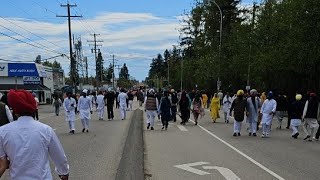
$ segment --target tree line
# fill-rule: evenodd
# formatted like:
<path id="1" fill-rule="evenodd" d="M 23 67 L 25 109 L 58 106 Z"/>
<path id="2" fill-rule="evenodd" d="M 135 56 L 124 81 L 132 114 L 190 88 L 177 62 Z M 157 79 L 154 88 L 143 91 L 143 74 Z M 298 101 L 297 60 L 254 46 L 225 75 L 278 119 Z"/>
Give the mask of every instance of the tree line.
<path id="1" fill-rule="evenodd" d="M 216 90 L 218 77 L 222 82 L 221 89 L 225 91 L 234 91 L 238 89 L 244 89 L 248 85 L 262 91 L 268 90 L 283 91 L 292 95 L 297 92 L 306 92 L 310 90 L 316 91 L 320 89 L 320 1 L 308 0 L 265 0 L 250 7 L 242 7 L 239 0 L 215 0 L 223 12 L 221 60 L 219 55 L 220 33 L 220 14 L 216 4 L 210 3 L 196 2 L 190 13 L 186 13 L 182 25 L 179 45 L 169 50 L 165 50 L 163 55 L 159 54 L 152 61 L 147 81 L 149 85 L 154 86 L 159 85 L 159 78 L 165 86 L 168 79 L 171 86 L 179 89 L 181 72 L 183 76 L 183 89 L 194 89 L 197 85 L 198 89 L 211 90 Z"/>

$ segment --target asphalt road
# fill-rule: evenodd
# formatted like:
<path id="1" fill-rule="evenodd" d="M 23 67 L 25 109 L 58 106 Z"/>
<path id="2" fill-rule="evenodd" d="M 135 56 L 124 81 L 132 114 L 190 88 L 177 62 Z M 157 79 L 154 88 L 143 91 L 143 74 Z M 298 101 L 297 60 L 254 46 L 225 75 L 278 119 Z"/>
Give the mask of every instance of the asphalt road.
<path id="1" fill-rule="evenodd" d="M 320 148 L 319 142 L 307 142 L 303 140 L 304 134 L 301 129 L 301 136 L 296 140 L 291 138 L 291 130 L 278 130 L 273 127 L 270 138 L 261 138 L 261 131 L 259 131 L 257 137 L 249 137 L 246 128 L 246 124 L 243 124 L 242 133 L 242 137 L 233 137 L 233 121 L 226 125 L 222 119 L 218 119 L 218 123 L 212 123 L 207 110 L 205 115 L 200 121 L 199 126 L 195 126 L 191 121 L 185 126 L 180 126 L 180 117 L 176 123 L 171 123 L 167 131 L 161 131 L 162 124 L 158 121 L 154 131 L 147 130 L 144 126 L 145 148 L 145 172 L 149 177 L 146 179 L 161 180 L 218 180 L 222 179 L 233 180 L 239 179 L 246 180 L 267 180 L 278 179 L 299 180 L 303 179 L 310 180 L 318 180 L 320 176 L 320 160 L 319 156 Z"/>
<path id="2" fill-rule="evenodd" d="M 54 116 L 52 106 L 40 106 L 40 120 L 54 128 L 65 150 L 70 166 L 70 179 L 83 180 L 97 180 L 128 179 L 139 180 L 143 178 L 135 178 L 135 172 L 143 167 L 141 160 L 143 156 L 141 146 L 144 146 L 144 166 L 146 179 L 159 180 L 218 180 L 222 179 L 233 180 L 267 180 L 278 179 L 299 180 L 303 179 L 310 180 L 318 180 L 320 176 L 320 159 L 318 155 L 320 151 L 319 142 L 308 142 L 301 140 L 304 136 L 303 131 L 297 140 L 291 138 L 291 131 L 286 129 L 282 130 L 272 129 L 270 138 L 262 139 L 258 131 L 258 137 L 249 137 L 244 123 L 241 137 L 233 137 L 233 123 L 227 124 L 220 118 L 216 124 L 211 122 L 208 110 L 205 117 L 200 120 L 199 126 L 195 126 L 190 120 L 186 126 L 180 126 L 180 117 L 176 123 L 170 123 L 167 131 L 161 131 L 162 123 L 156 119 L 156 126 L 154 131 L 146 130 L 146 125 L 141 126 L 141 120 L 145 118 L 145 114 L 140 111 L 128 111 L 128 120 L 121 121 L 119 117 L 119 110 L 115 110 L 115 121 L 99 121 L 95 112 L 93 116 L 89 133 L 82 133 L 81 120 L 76 120 L 76 135 L 69 134 L 68 126 L 64 119 L 64 112 L 60 111 L 60 116 Z M 52 164 L 52 173 L 55 180 L 59 179 Z M 139 139 L 144 137 L 144 145 Z M 7 173 L 2 179 L 8 179 Z M 145 129 L 142 137 L 141 128 Z M 136 100 L 133 108 L 137 108 Z"/>
<path id="3" fill-rule="evenodd" d="M 80 115 L 77 115 L 76 126 L 76 133 L 73 135 L 69 133 L 68 124 L 64 120 L 64 112 L 61 107 L 60 116 L 56 116 L 53 113 L 53 107 L 48 105 L 44 105 L 40 107 L 40 121 L 54 128 L 63 146 L 70 165 L 70 175 L 69 179 L 74 180 L 110 180 L 115 179 L 123 152 L 123 148 L 125 144 L 131 120 L 131 117 L 134 111 L 127 111 L 127 119 L 122 121 L 120 119 L 120 114 L 118 109 L 115 109 L 115 119 L 112 121 L 105 120 L 103 121 L 99 121 L 96 112 L 93 113 L 91 122 L 90 123 L 90 133 L 81 133 L 82 128 L 81 121 L 78 119 Z M 52 164 L 52 173 L 55 180 L 59 179 L 57 175 L 54 171 L 54 167 Z M 8 171 L 2 179 L 8 179 Z M 134 103 L 135 108 L 138 103 Z M 106 115 L 104 119 L 107 119 Z"/>

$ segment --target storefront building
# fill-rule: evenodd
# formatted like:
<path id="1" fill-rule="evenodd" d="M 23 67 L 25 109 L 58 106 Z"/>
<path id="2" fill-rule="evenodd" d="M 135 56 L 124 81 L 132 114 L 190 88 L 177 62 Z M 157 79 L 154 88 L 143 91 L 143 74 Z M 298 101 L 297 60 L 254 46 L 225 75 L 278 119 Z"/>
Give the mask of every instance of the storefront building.
<path id="1" fill-rule="evenodd" d="M 0 92 L 4 92 L 13 89 L 24 89 L 35 93 L 39 99 L 40 103 L 50 103 L 52 94 L 54 90 L 53 79 L 53 73 L 52 68 L 43 66 L 44 65 L 33 63 L 0 63 Z"/>

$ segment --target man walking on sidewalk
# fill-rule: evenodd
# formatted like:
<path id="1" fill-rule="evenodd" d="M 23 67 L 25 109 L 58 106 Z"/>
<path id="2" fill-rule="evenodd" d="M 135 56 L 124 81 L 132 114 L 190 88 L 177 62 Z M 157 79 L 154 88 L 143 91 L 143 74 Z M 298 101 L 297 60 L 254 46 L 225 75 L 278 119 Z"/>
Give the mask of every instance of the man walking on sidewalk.
<path id="1" fill-rule="evenodd" d="M 174 89 L 171 89 L 171 93 L 169 97 L 170 98 L 171 106 L 171 111 L 173 122 L 176 122 L 176 118 L 177 108 L 178 99 L 177 94 Z"/>
<path id="2" fill-rule="evenodd" d="M 109 122 L 111 119 L 112 121 L 114 117 L 113 106 L 114 108 L 114 103 L 116 96 L 113 90 L 110 89 L 105 96 L 106 102 L 107 100 L 107 106 L 108 118 Z"/>
<path id="3" fill-rule="evenodd" d="M 118 100 L 120 108 L 121 121 L 122 119 L 123 121 L 126 117 L 126 110 L 127 106 L 126 102 L 128 98 L 128 96 L 125 92 L 124 88 L 121 88 L 120 93 L 117 100 Z"/>
<path id="4" fill-rule="evenodd" d="M 261 108 L 262 117 L 262 121 L 263 131 L 262 138 L 267 137 L 269 137 L 269 134 L 271 130 L 271 126 L 273 117 L 276 111 L 277 103 L 273 98 L 273 93 L 271 90 L 268 94 L 267 98 L 264 102 Z"/>
<path id="5" fill-rule="evenodd" d="M 305 140 L 312 141 L 312 138 L 316 140 L 315 135 L 319 127 L 318 121 L 317 121 L 319 114 L 319 101 L 315 93 L 310 93 L 310 97 L 308 101 L 306 102 L 303 113 L 303 120 L 304 122 L 303 129 L 307 136 L 303 139 Z"/>
<path id="6" fill-rule="evenodd" d="M 167 91 L 166 92 L 165 90 L 164 95 L 161 100 L 160 105 L 161 120 L 163 125 L 162 130 L 164 129 L 167 130 L 168 126 L 168 122 L 171 118 L 172 117 L 171 112 L 171 103 L 168 96 L 169 95 Z"/>
<path id="7" fill-rule="evenodd" d="M 244 114 L 247 108 L 247 102 L 245 98 L 244 100 L 244 91 L 242 90 L 238 90 L 237 95 L 237 97 L 233 102 L 231 106 L 230 113 L 230 117 L 232 112 L 234 109 L 234 120 L 235 118 L 234 125 L 234 132 L 233 136 L 241 136 L 241 131 L 242 123 L 244 119 Z"/>
<path id="8" fill-rule="evenodd" d="M 18 120 L 0 127 L 0 177 L 2 176 L 6 169 L 9 169 L 10 178 L 17 180 L 50 180 L 53 178 L 51 173 L 49 157 L 51 158 L 56 167 L 55 169 L 61 180 L 68 180 L 69 172 L 69 166 L 62 146 L 57 136 L 52 128 L 38 121 L 35 121 L 33 117 L 36 110 L 36 102 L 32 94 L 26 91 L 22 90 L 17 91 L 11 90 L 8 95 L 8 101 L 13 110 L 14 113 L 19 117 Z"/>
<path id="9" fill-rule="evenodd" d="M 70 131 L 70 133 L 74 134 L 75 132 L 75 108 L 77 105 L 75 99 L 71 97 L 72 95 L 72 93 L 70 92 L 67 93 L 67 98 L 65 98 L 63 103 L 63 107 L 65 111 L 65 119 L 68 123 Z"/>
<path id="10" fill-rule="evenodd" d="M 102 91 L 99 91 L 99 95 L 98 95 L 96 100 L 97 106 L 97 110 L 99 118 L 99 120 L 103 120 L 104 116 L 105 103 L 104 98 Z"/>
<path id="11" fill-rule="evenodd" d="M 155 96 L 155 92 L 154 89 L 151 89 L 149 90 L 144 102 L 145 102 L 145 109 L 147 117 L 147 129 L 149 129 L 151 125 L 151 131 L 152 130 L 154 130 L 154 121 L 157 114 L 159 108 L 159 104 L 158 100 Z"/>
<path id="12" fill-rule="evenodd" d="M 83 132 L 89 132 L 89 122 L 91 118 L 92 110 L 92 105 L 91 98 L 87 96 L 88 90 L 84 89 L 83 91 L 83 95 L 79 98 L 78 105 L 78 110 L 80 113 L 80 117 L 83 127 L 82 133 Z"/>
<path id="13" fill-rule="evenodd" d="M 297 94 L 295 98 L 296 100 L 291 105 L 291 113 L 290 111 L 291 117 L 291 125 L 290 125 L 292 129 L 292 137 L 296 139 L 299 135 L 299 131 L 298 129 L 301 124 L 301 120 L 303 115 L 304 105 L 302 101 L 301 103 L 302 96 L 301 94 Z"/>

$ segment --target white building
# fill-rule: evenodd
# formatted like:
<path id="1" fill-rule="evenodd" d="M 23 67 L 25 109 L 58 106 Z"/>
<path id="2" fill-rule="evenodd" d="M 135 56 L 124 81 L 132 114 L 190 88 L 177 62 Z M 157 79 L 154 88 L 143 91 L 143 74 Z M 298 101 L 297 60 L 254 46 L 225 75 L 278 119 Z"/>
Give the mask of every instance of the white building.
<path id="1" fill-rule="evenodd" d="M 33 63 L 0 63 L 0 92 L 7 91 L 11 89 L 24 89 L 36 93 L 39 99 L 40 103 L 51 103 L 51 96 L 54 90 L 54 84 L 53 71 L 51 67 L 47 67 L 39 64 Z M 64 84 L 64 79 L 63 82 Z"/>

